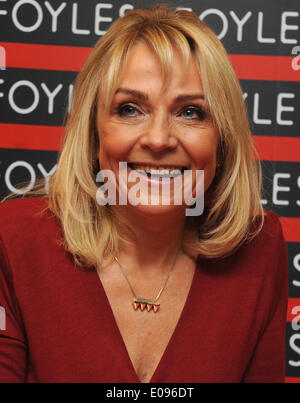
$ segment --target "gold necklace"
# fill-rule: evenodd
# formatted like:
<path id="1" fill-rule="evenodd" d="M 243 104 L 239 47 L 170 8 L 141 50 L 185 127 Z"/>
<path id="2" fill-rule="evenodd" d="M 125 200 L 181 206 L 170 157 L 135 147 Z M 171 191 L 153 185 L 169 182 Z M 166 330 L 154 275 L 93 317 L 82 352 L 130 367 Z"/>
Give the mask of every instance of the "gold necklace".
<path id="1" fill-rule="evenodd" d="M 136 297 L 136 294 L 130 282 L 125 273 L 124 268 L 119 261 L 116 255 L 114 258 L 118 264 L 124 277 L 126 280 L 132 293 L 134 298 L 132 304 L 135 311 L 140 308 L 142 312 L 146 308 L 149 313 L 152 309 L 156 313 L 160 308 L 160 304 L 158 300 L 166 286 L 172 272 L 173 272 L 178 256 L 180 248 L 179 248 L 176 254 L 174 261 L 168 274 L 164 282 L 162 287 L 154 300 L 138 297 Z"/>

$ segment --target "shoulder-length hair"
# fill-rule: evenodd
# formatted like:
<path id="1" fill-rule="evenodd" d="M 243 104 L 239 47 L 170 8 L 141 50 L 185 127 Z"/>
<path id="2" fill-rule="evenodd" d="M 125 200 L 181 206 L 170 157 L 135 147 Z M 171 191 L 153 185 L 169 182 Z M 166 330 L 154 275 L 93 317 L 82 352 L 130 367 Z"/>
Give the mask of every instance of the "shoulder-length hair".
<path id="1" fill-rule="evenodd" d="M 252 238 L 261 230 L 264 219 L 264 212 L 260 201 L 262 181 L 261 167 L 249 127 L 246 108 L 239 82 L 224 47 L 211 29 L 194 14 L 184 10 L 177 10 L 160 5 L 144 9 L 132 10 L 114 22 L 106 33 L 97 43 L 77 78 L 74 90 L 72 104 L 59 157 L 56 171 L 49 183 L 49 207 L 61 224 L 64 236 L 63 243 L 66 250 L 72 254 L 76 262 L 87 267 L 96 267 L 106 255 L 117 253 L 120 238 L 119 223 L 109 207 L 98 205 L 96 200 L 97 184 L 95 180 L 96 160 L 100 145 L 96 126 L 97 102 L 98 90 L 108 108 L 116 91 L 120 74 L 132 47 L 138 41 L 143 41 L 153 49 L 160 61 L 164 77 L 167 78 L 172 66 L 174 45 L 180 51 L 185 63 L 192 54 L 197 62 L 207 105 L 219 135 L 219 141 L 217 153 L 217 170 L 214 180 L 205 195 L 205 211 L 201 217 L 187 217 L 183 243 L 184 250 L 191 255 L 200 255 L 206 258 L 217 258 L 231 253 L 244 241 Z"/>

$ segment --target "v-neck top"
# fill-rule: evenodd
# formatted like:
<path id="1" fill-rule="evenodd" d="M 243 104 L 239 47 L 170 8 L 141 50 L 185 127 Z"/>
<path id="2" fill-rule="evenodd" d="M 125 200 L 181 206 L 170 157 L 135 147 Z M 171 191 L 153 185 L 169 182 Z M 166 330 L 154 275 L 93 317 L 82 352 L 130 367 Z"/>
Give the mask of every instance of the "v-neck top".
<path id="1" fill-rule="evenodd" d="M 47 198 L 27 198 L 8 201 L 0 205 L 0 382 L 92 382 L 135 383 L 140 382 L 130 359 L 103 287 L 96 271 L 76 266 L 71 257 L 57 242 L 62 235 L 59 223 L 48 210 L 39 216 L 35 214 L 47 205 Z M 288 276 L 287 250 L 279 219 L 273 212 L 267 211 L 264 227 L 255 239 L 243 245 L 229 256 L 217 259 L 198 258 L 195 272 L 189 293 L 177 324 L 150 382 L 154 383 L 203 382 L 283 382 L 285 374 L 285 328 L 288 292 Z"/>

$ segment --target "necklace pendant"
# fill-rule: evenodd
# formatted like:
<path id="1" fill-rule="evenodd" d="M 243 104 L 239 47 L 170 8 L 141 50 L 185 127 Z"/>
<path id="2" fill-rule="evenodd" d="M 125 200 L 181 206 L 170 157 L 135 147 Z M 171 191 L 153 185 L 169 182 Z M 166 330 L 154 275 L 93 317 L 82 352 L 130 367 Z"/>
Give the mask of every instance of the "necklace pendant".
<path id="1" fill-rule="evenodd" d="M 161 304 L 153 300 L 150 300 L 142 298 L 135 298 L 133 301 L 133 307 L 135 311 L 139 309 L 142 311 L 146 310 L 144 309 L 146 308 L 149 313 L 153 308 L 154 313 L 156 313 L 159 309 Z"/>

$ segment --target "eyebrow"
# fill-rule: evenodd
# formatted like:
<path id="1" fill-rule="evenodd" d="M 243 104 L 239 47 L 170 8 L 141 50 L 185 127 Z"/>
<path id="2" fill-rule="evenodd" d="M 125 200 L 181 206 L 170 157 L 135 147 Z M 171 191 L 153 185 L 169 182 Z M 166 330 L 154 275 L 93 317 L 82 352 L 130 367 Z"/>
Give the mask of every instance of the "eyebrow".
<path id="1" fill-rule="evenodd" d="M 139 91 L 127 88 L 118 88 L 115 94 L 122 93 L 127 95 L 131 95 L 138 99 L 145 101 L 149 101 L 147 100 L 149 99 L 147 95 Z"/>
<path id="2" fill-rule="evenodd" d="M 128 95 L 134 96 L 134 97 L 143 101 L 148 101 L 149 99 L 148 95 L 136 90 L 131 89 L 127 88 L 118 88 L 115 94 L 122 93 Z M 194 93 L 196 94 L 186 94 L 178 95 L 175 99 L 175 103 L 177 103 L 199 99 L 205 100 L 205 98 L 203 94 L 199 93 Z"/>
<path id="3" fill-rule="evenodd" d="M 178 103 L 186 101 L 190 101 L 194 100 L 199 99 L 205 100 L 205 98 L 203 94 L 182 94 L 184 95 L 180 95 L 175 98 L 175 102 L 179 102 Z"/>

